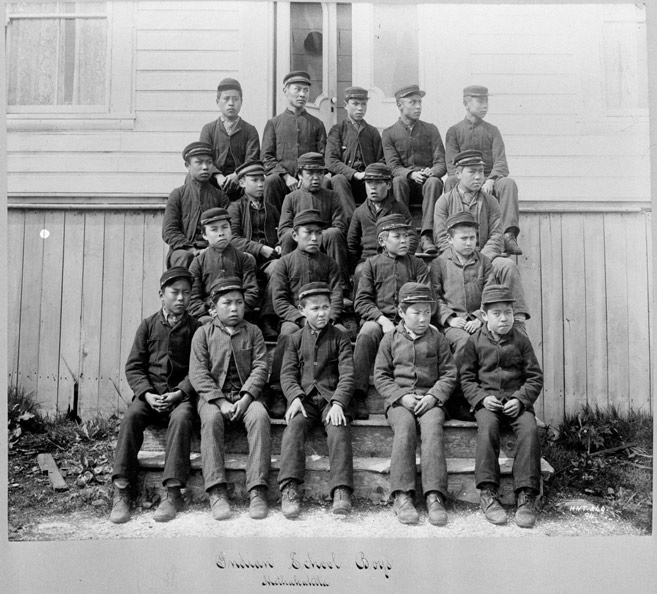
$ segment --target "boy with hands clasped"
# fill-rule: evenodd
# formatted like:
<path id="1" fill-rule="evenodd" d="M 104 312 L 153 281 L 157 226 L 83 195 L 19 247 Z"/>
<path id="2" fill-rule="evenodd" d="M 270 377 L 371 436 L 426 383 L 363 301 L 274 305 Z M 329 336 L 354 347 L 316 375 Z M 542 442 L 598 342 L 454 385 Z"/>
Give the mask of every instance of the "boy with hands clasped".
<path id="1" fill-rule="evenodd" d="M 420 283 L 408 282 L 399 290 L 399 313 L 401 321 L 394 330 L 384 335 L 377 354 L 374 371 L 374 383 L 377 390 L 385 399 L 386 415 L 394 433 L 391 457 L 390 472 L 391 489 L 394 500 L 393 509 L 402 524 L 416 524 L 420 519 L 412 499 L 416 484 L 416 452 L 418 429 L 421 437 L 421 464 L 422 486 L 426 502 L 429 522 L 441 526 L 446 524 L 447 518 L 444 502 L 447 492 L 447 471 L 443 440 L 444 406 L 456 385 L 457 371 L 447 342 L 440 332 L 430 325 L 433 300 L 430 288 Z"/>
<path id="2" fill-rule="evenodd" d="M 540 488 L 540 445 L 533 404 L 537 400 L 543 385 L 543 374 L 526 333 L 514 328 L 513 294 L 505 285 L 488 285 L 482 295 L 482 314 L 485 325 L 469 338 L 464 349 L 460 366 L 461 385 L 466 398 L 474 409 L 478 427 L 475 468 L 475 481 L 480 493 L 481 507 L 488 521 L 494 524 L 504 524 L 508 518 L 499 500 L 498 490 L 500 479 L 499 458 L 501 426 L 510 424 L 516 436 L 516 452 L 513 465 L 514 490 L 517 498 L 516 525 L 529 529 L 535 524 L 534 503 Z"/>
<path id="3" fill-rule="evenodd" d="M 143 442 L 144 428 L 150 424 L 167 422 L 167 431 L 163 484 L 167 489 L 167 494 L 156 510 L 154 520 L 162 522 L 171 520 L 184 505 L 180 489 L 185 486 L 190 472 L 190 450 L 196 395 L 188 377 L 189 358 L 192 338 L 199 325 L 195 318 L 186 313 L 190 298 L 192 276 L 186 267 L 172 267 L 161 276 L 160 287 L 161 309 L 141 322 L 126 364 L 125 374 L 134 396 L 121 424 L 116 448 L 113 472 L 114 496 L 110 522 L 123 523 L 130 519 L 130 483 L 134 484 L 138 469 L 138 452 Z"/>
<path id="4" fill-rule="evenodd" d="M 243 422 L 246 428 L 249 447 L 246 472 L 246 485 L 250 498 L 249 515 L 255 519 L 265 518 L 268 512 L 267 493 L 271 454 L 270 421 L 262 396 L 268 373 L 266 347 L 261 331 L 254 325 L 244 321 L 244 289 L 238 277 L 218 278 L 212 286 L 210 295 L 215 305 L 216 316 L 196 332 L 193 339 L 190 360 L 190 379 L 199 396 L 198 411 L 201 421 L 201 459 L 205 489 L 209 496 L 212 515 L 215 520 L 227 519 L 231 514 L 227 496 L 227 481 L 224 460 L 224 427 L 227 422 Z"/>
<path id="5" fill-rule="evenodd" d="M 288 424 L 282 437 L 280 468 L 278 480 L 282 496 L 282 511 L 286 518 L 296 518 L 300 512 L 298 485 L 304 481 L 306 452 L 305 447 L 306 435 L 311 425 L 321 423 L 327 435 L 330 467 L 330 489 L 333 500 L 332 513 L 345 516 L 351 512 L 351 495 L 353 491 L 353 462 L 350 426 L 351 414 L 349 409 L 354 389 L 354 374 L 351 344 L 348 335 L 330 322 L 331 304 L 331 288 L 324 282 L 312 282 L 302 287 L 299 293 L 299 310 L 306 320 L 305 326 L 291 336 L 287 344 L 281 372 L 281 385 L 288 403 L 285 419 Z"/>

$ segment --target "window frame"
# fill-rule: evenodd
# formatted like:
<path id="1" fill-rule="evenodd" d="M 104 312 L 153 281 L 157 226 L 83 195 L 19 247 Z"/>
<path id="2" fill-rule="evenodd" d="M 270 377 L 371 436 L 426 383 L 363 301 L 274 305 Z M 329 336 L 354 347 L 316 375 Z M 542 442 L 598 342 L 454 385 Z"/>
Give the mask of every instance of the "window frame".
<path id="1" fill-rule="evenodd" d="M 7 126 L 9 130 L 43 130 L 67 128 L 78 129 L 129 129 L 134 127 L 135 51 L 135 41 L 134 4 L 133 0 L 106 0 L 106 10 L 105 14 L 95 13 L 49 13 L 17 14 L 6 12 L 6 27 L 10 26 L 11 20 L 27 20 L 48 18 L 67 19 L 97 18 L 101 16 L 107 19 L 107 54 L 106 101 L 105 105 L 6 105 L 7 115 Z"/>

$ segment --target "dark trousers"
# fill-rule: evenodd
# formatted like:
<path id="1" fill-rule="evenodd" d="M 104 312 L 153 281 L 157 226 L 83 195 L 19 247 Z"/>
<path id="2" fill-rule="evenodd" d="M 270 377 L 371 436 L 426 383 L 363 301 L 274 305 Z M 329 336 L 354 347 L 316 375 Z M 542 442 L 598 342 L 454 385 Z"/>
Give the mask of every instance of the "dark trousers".
<path id="1" fill-rule="evenodd" d="M 264 194 L 264 202 L 268 204 L 272 204 L 281 212 L 284 199 L 287 194 L 291 192 L 281 175 L 273 173 L 275 174 L 270 174 L 265 177 Z M 322 187 L 330 188 L 330 180 L 326 177 L 322 177 Z"/>
<path id="2" fill-rule="evenodd" d="M 451 350 L 453 354 L 458 369 L 462 361 L 462 355 L 470 335 L 467 331 L 460 328 L 455 328 L 447 326 L 443 331 L 445 337 L 450 345 Z"/>
<path id="3" fill-rule="evenodd" d="M 513 305 L 514 313 L 523 313 L 528 319 L 530 316 L 525 297 L 519 269 L 516 263 L 512 259 L 499 256 L 494 259 L 492 265 L 494 277 L 496 283 L 506 285 L 511 291 L 514 297 L 515 301 Z"/>
<path id="4" fill-rule="evenodd" d="M 112 479 L 127 478 L 132 484 L 137 477 L 138 467 L 137 456 L 143 442 L 143 434 L 146 427 L 153 424 L 167 425 L 167 431 L 163 480 L 164 486 L 169 479 L 180 481 L 181 486 L 185 486 L 189 477 L 191 440 L 194 420 L 196 416 L 194 404 L 188 401 L 181 402 L 169 413 L 158 413 L 146 402 L 135 398 L 129 406 L 121 423 L 115 453 Z"/>
<path id="5" fill-rule="evenodd" d="M 296 323 L 288 321 L 282 321 L 276 346 L 273 354 L 271 371 L 269 379 L 269 385 L 280 388 L 280 374 L 282 362 L 288 340 L 290 336 L 300 328 Z"/>
<path id="6" fill-rule="evenodd" d="M 201 457 L 205 491 L 215 486 L 227 483 L 224 456 L 225 445 L 224 441 L 225 425 L 229 421 L 225 419 L 218 406 L 213 402 L 207 402 L 199 400 L 198 410 L 201 421 Z M 246 429 L 249 448 L 246 471 L 246 487 L 247 491 L 260 486 L 267 488 L 271 461 L 270 419 L 265 407 L 260 401 L 253 401 L 248 407 L 242 419 Z"/>
<path id="7" fill-rule="evenodd" d="M 525 411 L 513 420 L 502 413 L 493 412 L 483 407 L 475 412 L 478 428 L 475 467 L 475 479 L 477 488 L 481 488 L 482 483 L 491 483 L 499 487 L 500 479 L 499 457 L 500 445 L 500 429 L 506 424 L 511 425 L 516 437 L 516 447 L 513 470 L 514 491 L 524 488 L 532 488 L 538 492 L 540 487 L 540 445 L 535 417 L 533 413 Z"/>
<path id="8" fill-rule="evenodd" d="M 441 179 L 434 177 L 427 179 L 422 186 L 408 178 L 397 176 L 393 180 L 393 191 L 396 199 L 410 209 L 411 202 L 421 202 L 422 208 L 421 236 L 429 233 L 433 239 L 433 221 L 435 206 L 438 199 L 442 194 L 443 190 L 443 183 Z"/>
<path id="9" fill-rule="evenodd" d="M 500 204 L 502 227 L 504 232 L 510 231 L 517 234 L 519 231 L 519 217 L 518 188 L 516 182 L 510 178 L 506 177 L 495 180 L 493 191 L 493 195 L 496 197 Z M 448 176 L 445 182 L 445 193 L 447 193 L 458 184 L 458 178 L 455 176 Z"/>
<path id="10" fill-rule="evenodd" d="M 320 408 L 314 401 L 314 397 L 306 397 L 303 402 L 307 418 L 300 413 L 294 416 L 286 427 L 282 439 L 280 465 L 278 482 L 282 489 L 290 480 L 304 482 L 306 453 L 305 444 L 308 432 L 312 425 L 321 423 L 324 427 L 327 438 L 329 454 L 330 478 L 330 495 L 338 487 L 346 487 L 353 491 L 353 461 L 350 420 L 347 416 L 347 425 L 336 426 L 327 422 L 326 417 L 332 405 L 324 401 Z"/>
<path id="11" fill-rule="evenodd" d="M 180 266 L 187 268 L 191 265 L 191 263 L 194 258 L 194 254 L 192 251 L 185 249 L 177 249 L 169 252 L 168 257 L 168 268 Z"/>
<path id="12" fill-rule="evenodd" d="M 384 334 L 381 326 L 378 322 L 372 321 L 365 321 L 361 327 L 356 339 L 354 351 L 354 362 L 355 390 L 367 393 L 369 388 L 369 377 L 372 371 L 379 345 Z"/>
<path id="13" fill-rule="evenodd" d="M 347 219 L 347 224 L 349 224 L 357 205 L 361 204 L 366 200 L 367 195 L 364 181 L 353 178 L 350 181 L 344 174 L 338 174 L 332 176 L 330 181 L 332 188 L 339 196 L 343 210 Z"/>
<path id="14" fill-rule="evenodd" d="M 390 470 L 391 491 L 415 491 L 416 481 L 416 454 L 418 429 L 420 433 L 421 471 L 422 487 L 424 495 L 432 491 L 439 491 L 443 496 L 447 496 L 447 471 L 443 437 L 443 427 L 445 416 L 443 409 L 435 406 L 418 418 L 409 410 L 400 405 L 388 408 L 386 415 L 394 434 L 393 439 Z"/>

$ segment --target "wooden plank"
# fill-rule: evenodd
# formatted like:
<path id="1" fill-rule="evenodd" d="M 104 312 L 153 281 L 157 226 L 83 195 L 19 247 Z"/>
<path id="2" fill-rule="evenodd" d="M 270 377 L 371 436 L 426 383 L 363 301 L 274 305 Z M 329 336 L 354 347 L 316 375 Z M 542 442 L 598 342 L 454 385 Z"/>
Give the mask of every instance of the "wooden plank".
<path id="1" fill-rule="evenodd" d="M 240 32 L 235 30 L 225 30 L 221 31 L 213 30 L 182 30 L 173 35 L 168 31 L 156 30 L 141 30 L 137 38 L 137 51 L 150 50 L 176 50 L 180 51 L 199 50 L 212 51 L 219 47 L 234 47 L 239 44 Z"/>
<path id="2" fill-rule="evenodd" d="M 239 65 L 239 54 L 236 50 L 224 49 L 218 49 L 214 51 L 141 51 L 136 54 L 136 72 L 149 70 L 166 71 L 206 70 L 213 68 L 220 72 L 236 73 Z"/>
<path id="3" fill-rule="evenodd" d="M 503 131 L 507 158 L 531 155 L 537 157 L 548 156 L 577 157 L 582 155 L 591 156 L 616 156 L 645 158 L 649 143 L 648 137 L 630 132 L 623 134 L 606 135 L 601 134 L 581 136 L 575 135 L 546 136 L 541 138 L 541 142 L 537 143 L 534 135 L 518 134 L 509 134 Z"/>
<path id="4" fill-rule="evenodd" d="M 516 156 L 521 160 L 518 166 L 514 168 L 518 175 L 530 177 L 543 177 L 546 171 L 553 171 L 558 172 L 558 176 L 564 178 L 581 177 L 581 172 L 585 170 L 595 177 L 605 177 L 611 172 L 615 173 L 614 177 L 626 177 L 645 176 L 649 175 L 649 166 L 647 162 L 638 160 L 635 156 L 622 154 L 614 154 L 609 156 L 578 154 L 580 155 L 534 155 L 530 154 Z"/>
<path id="5" fill-rule="evenodd" d="M 133 394 L 125 379 L 125 363 L 129 354 L 138 326 L 142 319 L 142 287 L 144 236 L 144 213 L 135 212 L 125 215 L 125 230 L 122 299 L 121 342 L 120 373 L 120 381 L 119 385 L 123 400 L 128 403 L 132 400 Z"/>
<path id="6" fill-rule="evenodd" d="M 541 282 L 541 237 L 538 215 L 524 215 L 520 222 L 521 230 L 519 240 L 524 254 L 516 259 L 521 275 L 524 292 L 531 317 L 526 323 L 527 330 L 539 362 L 543 368 L 543 355 L 542 302 L 543 294 Z"/>
<path id="7" fill-rule="evenodd" d="M 104 212 L 86 212 L 85 217 L 85 228 L 83 266 L 82 299 L 80 343 L 81 356 L 78 413 L 82 419 L 90 418 L 98 414 L 100 397 L 99 388 L 100 350 L 103 283 Z"/>
<path id="8" fill-rule="evenodd" d="M 585 312 L 586 344 L 586 387 L 587 401 L 589 405 L 598 404 L 602 406 L 607 406 L 608 381 L 607 324 L 607 309 L 605 261 L 605 240 L 604 219 L 603 215 L 593 214 L 585 216 L 583 235 L 585 239 L 584 246 L 584 280 L 586 289 Z"/>
<path id="9" fill-rule="evenodd" d="M 644 213 L 625 215 L 625 238 L 631 238 L 631 253 L 628 249 L 627 276 L 627 309 L 629 336 L 628 351 L 629 365 L 629 397 L 628 408 L 635 410 L 649 411 L 651 396 L 650 385 L 651 349 L 650 341 L 649 300 L 648 279 L 652 272 L 648 267 L 648 240 L 646 226 L 646 218 Z"/>
<path id="10" fill-rule="evenodd" d="M 158 295 L 159 287 L 159 279 L 164 269 L 164 263 L 162 257 L 162 245 L 163 241 L 161 237 L 162 223 L 162 214 L 149 212 L 144 215 L 143 277 L 141 301 L 142 305 L 141 316 L 145 318 L 158 310 L 162 306 Z"/>
<path id="11" fill-rule="evenodd" d="M 604 214 L 605 240 L 605 262 L 607 297 L 607 321 L 608 326 L 607 343 L 609 372 L 608 379 L 608 405 L 617 407 L 619 411 L 627 410 L 629 398 L 629 337 L 627 304 L 629 296 L 627 289 L 627 265 L 634 266 L 633 258 L 627 258 L 628 239 L 625 235 L 625 215 L 616 213 Z"/>
<path id="12" fill-rule="evenodd" d="M 212 93 L 212 89 L 190 90 L 173 90 L 169 89 L 141 91 L 136 94 L 136 109 L 143 111 L 172 111 L 170 110 L 182 111 L 186 110 L 190 112 L 202 111 L 206 111 L 216 105 L 216 92 Z"/>
<path id="13" fill-rule="evenodd" d="M 62 476 L 51 454 L 41 453 L 37 455 L 37 462 L 43 474 L 47 474 L 50 481 L 55 491 L 64 491 L 68 490 L 68 486 Z"/>
<path id="14" fill-rule="evenodd" d="M 40 320 L 40 307 L 42 284 L 43 254 L 43 241 L 40 234 L 44 227 L 45 213 L 36 211 L 27 211 L 25 217 L 25 228 L 23 260 L 23 272 L 21 300 L 21 314 L 20 335 L 18 351 L 18 384 L 29 392 L 33 392 L 37 402 L 41 402 L 40 396 L 36 391 L 38 383 L 38 367 Z"/>
<path id="15" fill-rule="evenodd" d="M 586 403 L 586 391 L 587 381 L 586 372 L 587 364 L 586 323 L 586 284 L 582 282 L 585 277 L 584 224 L 584 215 L 576 214 L 563 214 L 561 222 L 562 252 L 564 257 L 563 279 L 564 384 L 565 414 L 578 412 Z"/>
<path id="16" fill-rule="evenodd" d="M 25 212 L 8 212 L 7 237 L 7 261 L 8 269 L 12 271 L 8 278 L 7 299 L 7 369 L 10 386 L 18 384 L 18 360 L 21 314 L 22 283 L 24 262 L 24 250 Z"/>
<path id="17" fill-rule="evenodd" d="M 543 352 L 544 378 L 543 419 L 546 423 L 558 425 L 563 419 L 564 409 L 564 385 L 563 316 L 561 231 L 559 215 L 539 215 L 541 243 L 541 282 L 543 289 Z"/>
<path id="18" fill-rule="evenodd" d="M 216 31 L 237 30 L 239 22 L 239 12 L 236 10 L 224 9 L 217 4 L 215 10 L 209 10 L 207 4 L 204 10 L 180 10 L 164 11 L 148 10 L 138 7 L 137 20 L 136 24 L 137 30 L 160 30 L 178 33 L 180 31 L 198 31 L 211 30 Z"/>
<path id="19" fill-rule="evenodd" d="M 549 74 L 573 74 L 577 72 L 578 65 L 574 55 L 562 55 L 540 54 L 530 55 L 508 54 L 481 54 L 471 65 L 471 75 L 475 78 L 481 75 L 514 75 L 534 74 L 538 72 Z"/>
<path id="20" fill-rule="evenodd" d="M 99 380 L 99 412 L 104 416 L 108 416 L 127 406 L 130 401 L 122 402 L 119 386 L 121 373 L 121 336 L 123 273 L 124 259 L 124 231 L 125 217 L 132 215 L 123 213 L 106 213 L 104 222 L 105 226 L 103 256 L 102 305 Z"/>
<path id="21" fill-rule="evenodd" d="M 648 268 L 648 281 L 649 335 L 651 342 L 650 348 L 651 352 L 651 362 L 652 360 L 652 352 L 656 346 L 653 341 L 655 336 L 654 331 L 654 274 L 655 270 L 653 266 L 653 253 L 652 216 L 652 212 L 646 212 L 646 231 L 648 250 L 647 248 Z M 649 369 L 650 375 L 650 386 L 653 394 L 657 393 L 657 389 L 655 386 L 655 372 L 651 364 Z M 651 399 L 649 403 L 650 408 L 648 410 L 654 415 L 653 403 Z"/>
<path id="22" fill-rule="evenodd" d="M 42 238 L 44 246 L 43 285 L 41 295 L 38 384 L 37 391 L 45 409 L 49 411 L 64 412 L 57 410 L 59 381 L 59 349 L 61 328 L 64 233 L 65 212 L 46 212 L 44 228 L 44 236 L 47 231 L 49 236 Z"/>
<path id="23" fill-rule="evenodd" d="M 184 177 L 185 171 L 181 156 L 182 149 L 164 152 L 161 146 L 158 151 L 147 153 L 132 153 L 125 151 L 118 152 L 110 159 L 101 152 L 91 152 L 81 153 L 77 151 L 52 153 L 44 153 L 37 164 L 34 163 L 34 156 L 30 153 L 13 153 L 8 160 L 8 167 L 15 171 L 20 171 L 24 173 L 48 173 L 59 172 L 67 175 L 83 169 L 86 175 L 96 172 L 108 172 L 115 171 L 123 173 L 135 173 L 147 171 L 180 171 Z"/>
<path id="24" fill-rule="evenodd" d="M 84 214 L 76 212 L 66 212 L 65 219 L 63 262 L 63 275 L 62 298 L 65 305 L 62 309 L 61 321 L 59 376 L 58 410 L 74 409 L 76 396 L 79 392 L 80 356 L 80 341 L 82 298 L 82 288 L 84 241 Z"/>

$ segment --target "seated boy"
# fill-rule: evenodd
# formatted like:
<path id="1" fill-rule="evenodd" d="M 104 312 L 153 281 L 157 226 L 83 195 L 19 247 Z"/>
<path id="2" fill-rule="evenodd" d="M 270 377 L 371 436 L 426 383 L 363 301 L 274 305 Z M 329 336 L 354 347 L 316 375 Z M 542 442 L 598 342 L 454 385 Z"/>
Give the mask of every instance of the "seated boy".
<path id="1" fill-rule="evenodd" d="M 300 512 L 298 485 L 304 481 L 306 452 L 305 441 L 308 430 L 314 424 L 323 424 L 327 436 L 330 468 L 330 493 L 333 500 L 332 513 L 342 515 L 350 513 L 353 488 L 353 465 L 349 407 L 354 389 L 354 374 L 351 343 L 347 334 L 331 324 L 331 289 L 325 282 L 311 282 L 300 289 L 298 310 L 306 322 L 304 327 L 291 336 L 287 344 L 281 372 L 281 385 L 288 403 L 285 419 L 288 424 L 282 437 L 279 480 L 282 497 L 282 512 L 286 518 L 296 518 Z"/>
<path id="2" fill-rule="evenodd" d="M 393 214 L 380 218 L 377 223 L 378 242 L 382 249 L 381 253 L 366 260 L 363 264 L 353 307 L 361 320 L 361 327 L 355 343 L 354 364 L 356 377 L 355 396 L 358 408 L 357 418 L 362 419 L 368 417 L 365 401 L 369 386 L 369 378 L 379 344 L 384 334 L 392 331 L 399 320 L 398 313 L 399 295 L 401 287 L 408 282 L 418 282 L 430 287 L 430 276 L 427 267 L 422 260 L 409 253 L 410 235 L 410 226 L 402 214 Z"/>
<path id="3" fill-rule="evenodd" d="M 511 425 L 516 437 L 516 451 L 513 466 L 513 482 L 517 500 L 516 523 L 519 527 L 530 528 L 535 524 L 534 503 L 540 488 L 540 445 L 533 406 L 543 386 L 543 375 L 528 337 L 514 328 L 513 294 L 505 285 L 488 285 L 482 293 L 482 315 L 485 325 L 469 338 L 463 351 L 460 369 L 460 380 L 464 395 L 474 410 L 478 426 L 475 467 L 476 486 L 480 491 L 481 507 L 488 521 L 494 524 L 505 524 L 507 517 L 497 495 L 500 479 L 499 456 L 501 427 Z"/>
<path id="4" fill-rule="evenodd" d="M 163 484 L 167 489 L 167 494 L 156 510 L 154 520 L 162 522 L 171 520 L 184 507 L 180 489 L 186 485 L 190 470 L 190 451 L 196 396 L 188 377 L 189 358 L 192 340 L 199 323 L 186 312 L 190 297 L 192 274 L 184 267 L 172 267 L 161 276 L 159 293 L 162 305 L 159 311 L 142 321 L 138 329 L 125 368 L 127 381 L 135 395 L 121 423 L 115 453 L 113 473 L 114 495 L 110 521 L 114 523 L 124 523 L 130 519 L 130 484 L 134 485 L 138 469 L 138 452 L 143 442 L 144 428 L 151 424 L 167 424 L 167 432 Z"/>
<path id="5" fill-rule="evenodd" d="M 447 239 L 446 224 L 447 218 L 454 213 L 465 211 L 470 212 L 479 224 L 477 238 L 477 249 L 491 259 L 496 283 L 506 285 L 513 293 L 515 300 L 515 316 L 517 328 L 524 330 L 524 321 L 530 317 L 518 266 L 512 259 L 502 256 L 504 244 L 501 221 L 500 208 L 497 200 L 491 195 L 482 190 L 484 179 L 484 163 L 482 152 L 477 150 L 467 150 L 455 155 L 454 162 L 458 184 L 451 191 L 441 196 L 436 203 L 434 214 L 434 229 L 435 241 L 441 254 L 451 247 Z"/>
<path id="6" fill-rule="evenodd" d="M 238 277 L 244 288 L 244 299 L 246 312 L 252 312 L 258 301 L 259 295 L 255 271 L 255 259 L 249 254 L 236 249 L 231 243 L 232 236 L 230 216 L 227 210 L 218 208 L 206 210 L 201 216 L 201 222 L 203 229 L 203 237 L 209 244 L 207 248 L 196 255 L 190 266 L 193 279 L 192 291 L 189 309 L 191 314 L 198 318 L 202 324 L 210 320 L 212 303 L 208 300 L 212 284 L 218 277 Z"/>
<path id="7" fill-rule="evenodd" d="M 264 166 L 261 161 L 249 161 L 235 169 L 239 184 L 244 193 L 242 198 L 231 203 L 228 209 L 231 223 L 232 245 L 240 251 L 251 254 L 255 258 L 260 297 L 260 327 L 266 340 L 276 340 L 278 320 L 274 312 L 271 294 L 271 278 L 276 260 L 280 255 L 280 248 L 278 244 L 277 229 L 280 215 L 275 206 L 265 204 L 263 200 L 264 184 Z"/>
<path id="8" fill-rule="evenodd" d="M 230 201 L 224 192 L 209 183 L 212 166 L 212 146 L 202 142 L 194 142 L 184 148 L 183 157 L 188 173 L 184 185 L 173 190 L 168 198 L 165 210 L 162 229 L 162 238 L 169 247 L 166 266 L 183 266 L 188 268 L 196 254 L 208 245 L 202 234 L 202 228 L 200 222 L 202 211 L 217 207 L 226 208 Z"/>
<path id="9" fill-rule="evenodd" d="M 478 223 L 469 211 L 461 211 L 449 216 L 446 223 L 447 239 L 451 247 L 431 264 L 431 278 L 438 304 L 438 325 L 450 344 L 457 366 L 460 365 L 462 351 L 469 336 L 481 327 L 481 296 L 484 286 L 493 282 L 492 265 L 490 259 L 476 249 Z"/>
<path id="10" fill-rule="evenodd" d="M 391 457 L 390 474 L 393 508 L 400 522 L 406 524 L 416 524 L 420 519 L 412 499 L 416 484 L 416 451 L 418 429 L 421 437 L 421 479 L 430 524 L 442 526 L 448 521 L 444 505 L 447 492 L 447 471 L 443 440 L 444 406 L 456 385 L 457 371 L 447 342 L 440 332 L 430 325 L 433 300 L 430 288 L 420 283 L 406 283 L 399 292 L 399 314 L 401 321 L 394 330 L 383 337 L 376 358 L 374 374 L 375 387 L 385 399 L 386 415 L 394 433 Z"/>
<path id="11" fill-rule="evenodd" d="M 409 210 L 403 203 L 396 200 L 392 193 L 392 174 L 390 168 L 381 163 L 373 163 L 365 169 L 363 178 L 367 197 L 366 201 L 355 209 L 347 234 L 347 245 L 350 271 L 354 272 L 354 296 L 357 289 L 357 282 L 363 262 L 368 258 L 377 254 L 380 248 L 376 230 L 377 221 L 383 217 L 392 214 L 401 214 L 408 225 L 412 226 L 413 221 Z M 418 241 L 416 233 L 411 233 L 409 250 L 413 255 L 416 250 Z"/>
<path id="12" fill-rule="evenodd" d="M 448 177 L 445 183 L 445 193 L 449 192 L 458 182 L 455 169 L 454 158 L 459 152 L 470 149 L 476 149 L 482 152 L 485 164 L 484 175 L 486 179 L 482 187 L 483 191 L 499 199 L 504 237 L 504 252 L 510 255 L 521 255 L 522 252 L 517 243 L 517 236 L 519 232 L 519 219 L 518 188 L 516 182 L 508 177 L 509 171 L 503 139 L 498 128 L 484 120 L 488 110 L 488 90 L 485 86 L 473 85 L 463 89 L 463 104 L 466 110 L 465 119 L 449 128 L 446 135 L 445 146 Z"/>
<path id="13" fill-rule="evenodd" d="M 272 118 L 266 123 L 262 139 L 261 158 L 265 165 L 267 174 L 265 182 L 264 199 L 267 204 L 272 204 L 281 211 L 284 196 L 298 188 L 297 169 L 297 160 L 300 155 L 310 152 L 324 153 L 326 144 L 326 131 L 322 121 L 308 112 L 304 107 L 309 100 L 311 82 L 309 73 L 304 71 L 293 71 L 284 76 L 283 83 L 283 91 L 286 101 L 286 109 L 280 114 Z"/>
<path id="14" fill-rule="evenodd" d="M 272 280 L 272 289 L 274 308 L 281 321 L 280 333 L 273 357 L 270 384 L 272 391 L 280 393 L 280 371 L 288 337 L 304 325 L 305 319 L 297 307 L 300 289 L 309 282 L 325 282 L 331 290 L 331 306 L 330 317 L 334 323 L 339 322 L 343 307 L 343 292 L 338 265 L 331 257 L 321 252 L 319 248 L 324 225 L 324 221 L 318 210 L 309 209 L 299 213 L 294 218 L 292 236 L 297 245 L 297 249 L 281 258 L 276 264 Z M 281 418 L 285 411 L 282 396 L 272 403 L 271 415 L 275 418 Z"/>
<path id="15" fill-rule="evenodd" d="M 334 259 L 343 273 L 343 283 L 345 287 L 349 280 L 347 265 L 346 234 L 347 228 L 346 219 L 341 206 L 339 197 L 336 193 L 321 186 L 321 181 L 326 171 L 323 155 L 317 153 L 307 153 L 299 157 L 298 162 L 299 176 L 301 187 L 286 196 L 283 203 L 278 228 L 278 234 L 281 244 L 282 254 L 287 254 L 295 250 L 295 242 L 292 236 L 294 216 L 299 213 L 311 209 L 319 211 L 324 223 L 320 246 L 322 250 Z"/>
<path id="16" fill-rule="evenodd" d="M 212 176 L 216 185 L 226 193 L 232 201 L 241 197 L 241 192 L 236 171 L 238 167 L 246 162 L 258 159 L 260 154 L 260 145 L 258 133 L 254 126 L 241 119 L 240 114 L 243 97 L 242 88 L 239 82 L 232 78 L 225 78 L 218 84 L 216 102 L 221 115 L 215 120 L 203 126 L 200 135 L 200 141 L 211 145 L 213 150 L 213 169 Z"/>
<path id="17" fill-rule="evenodd" d="M 246 487 L 250 495 L 249 516 L 255 519 L 265 518 L 268 512 L 267 494 L 271 455 L 270 421 L 261 395 L 267 379 L 268 367 L 266 349 L 262 334 L 258 328 L 244 320 L 244 288 L 236 276 L 216 279 L 212 286 L 211 296 L 216 308 L 216 318 L 200 328 L 193 338 L 190 362 L 190 379 L 199 396 L 198 411 L 201 421 L 201 459 L 205 490 L 209 494 L 212 517 L 216 520 L 227 519 L 231 514 L 226 485 L 227 481 L 224 460 L 224 436 L 226 423 L 243 422 L 246 428 L 249 447 L 246 471 Z"/>
<path id="18" fill-rule="evenodd" d="M 366 89 L 359 87 L 347 87 L 344 96 L 344 106 L 347 116 L 343 122 L 334 125 L 329 131 L 326 148 L 326 165 L 331 174 L 331 186 L 338 194 L 348 223 L 351 219 L 357 204 L 362 204 L 366 197 L 364 178 L 365 169 L 371 164 L 384 161 L 381 136 L 377 128 L 369 124 L 364 120 L 367 110 L 369 96 Z"/>

